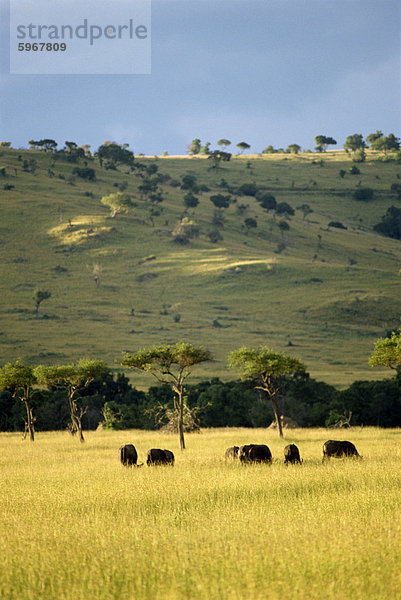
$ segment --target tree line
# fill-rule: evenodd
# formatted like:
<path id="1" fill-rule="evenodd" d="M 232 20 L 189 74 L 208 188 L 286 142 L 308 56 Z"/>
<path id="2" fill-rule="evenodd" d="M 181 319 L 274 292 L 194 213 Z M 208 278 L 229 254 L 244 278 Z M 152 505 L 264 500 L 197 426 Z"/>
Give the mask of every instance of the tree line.
<path id="1" fill-rule="evenodd" d="M 263 347 L 256 349 L 244 347 L 230 352 L 228 364 L 240 374 L 240 380 L 222 382 L 217 378 L 190 385 L 188 379 L 196 365 L 212 360 L 212 354 L 206 349 L 183 342 L 172 345 L 160 345 L 125 354 L 120 361 L 123 366 L 149 373 L 158 382 L 146 392 L 137 390 L 122 373 L 113 374 L 104 361 L 82 359 L 71 365 L 29 367 L 20 360 L 4 365 L 0 371 L 0 431 L 19 431 L 25 420 L 25 435 L 34 440 L 35 431 L 67 429 L 84 442 L 83 429 L 97 429 L 100 422 L 107 429 L 154 429 L 165 428 L 179 432 L 180 448 L 185 449 L 184 432 L 204 427 L 265 427 L 274 419 L 280 436 L 283 415 L 296 421 L 299 426 L 310 427 L 349 425 L 368 425 L 390 427 L 401 426 L 401 330 L 378 340 L 369 361 L 371 366 L 382 365 L 395 370 L 396 377 L 380 381 L 358 381 L 342 391 L 310 377 L 303 363 L 285 354 Z"/>

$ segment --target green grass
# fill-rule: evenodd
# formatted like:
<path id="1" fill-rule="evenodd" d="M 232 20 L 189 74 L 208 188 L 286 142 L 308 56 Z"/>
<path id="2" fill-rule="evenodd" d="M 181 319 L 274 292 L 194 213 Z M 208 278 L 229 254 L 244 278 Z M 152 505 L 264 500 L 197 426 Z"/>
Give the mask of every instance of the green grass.
<path id="1" fill-rule="evenodd" d="M 124 172 L 104 171 L 95 163 L 97 182 L 69 181 L 74 165 L 59 161 L 54 166 L 55 177 L 48 177 L 51 156 L 37 151 L 2 150 L 0 159 L 9 174 L 1 182 L 16 185 L 14 190 L 1 192 L 0 257 L 4 268 L 0 276 L 0 363 L 20 357 L 29 362 L 65 362 L 86 355 L 102 358 L 115 367 L 122 351 L 132 351 L 151 344 L 183 339 L 208 346 L 217 360 L 196 370 L 195 379 L 218 376 L 225 380 L 236 376 L 226 370 L 227 353 L 241 345 L 269 345 L 278 350 L 287 350 L 305 362 L 312 376 L 343 387 L 359 378 L 383 377 L 386 371 L 370 369 L 367 362 L 376 339 L 400 324 L 400 242 L 375 234 L 372 228 L 391 205 L 400 204 L 390 187 L 401 173 L 400 164 L 378 161 L 376 154 L 369 153 L 367 162 L 359 165 L 360 175 L 350 175 L 351 160 L 342 152 L 293 156 L 235 157 L 221 169 L 209 170 L 209 161 L 195 158 L 140 158 L 148 164 L 155 161 L 160 172 L 178 180 L 187 173 L 195 174 L 199 183 L 208 184 L 211 192 L 202 194 L 194 218 L 201 228 L 201 237 L 184 247 L 173 244 L 171 232 L 183 211 L 183 190 L 163 183 L 163 212 L 150 223 L 148 206 L 138 198 L 138 177 Z M 282 237 L 275 218 L 261 209 L 253 197 L 241 197 L 226 210 L 222 241 L 214 245 L 208 239 L 213 211 L 209 196 L 218 191 L 222 177 L 233 187 L 250 181 L 296 208 L 306 203 L 314 210 L 305 220 L 299 209 L 291 219 L 284 252 L 276 253 Z M 128 182 L 127 192 L 138 201 L 134 212 L 111 219 L 108 209 L 99 202 L 102 196 L 116 191 L 115 183 Z M 352 192 L 360 184 L 375 189 L 375 199 L 368 203 L 353 201 Z M 33 293 L 36 287 L 50 290 L 53 296 L 41 305 L 38 319 L 34 313 Z M 35 175 L 23 172 L 21 159 L 34 157 L 39 165 Z M 242 225 L 245 217 L 257 218 L 258 227 L 247 234 Z M 145 375 L 134 376 L 133 383 L 141 388 L 151 383 Z M 101 268 L 100 286 L 96 288 L 92 275 L 95 265 Z M 341 221 L 348 229 L 327 228 L 329 221 Z M 249 204 L 244 216 L 238 214 L 237 205 Z M 348 172 L 342 180 L 339 176 L 340 168 Z"/>
<path id="2" fill-rule="evenodd" d="M 17 434 L 0 434 L 1 503 L 0 518 L 1 544 L 0 596 L 2 600 L 71 599 L 161 600 L 170 599 L 302 600 L 306 598 L 332 600 L 392 600 L 399 596 L 401 548 L 400 487 L 401 431 L 366 428 L 345 431 L 309 430 L 287 431 L 282 441 L 272 431 L 239 429 L 207 430 L 186 436 L 188 449 L 180 454 L 177 436 L 141 431 L 88 433 L 84 446 L 64 433 L 41 433 L 33 445 L 22 441 Z M 126 469 L 119 464 L 117 448 L 123 443 L 135 443 L 142 462 L 149 447 L 171 448 L 176 454 L 176 467 Z M 247 442 L 268 443 L 275 460 L 272 466 L 261 465 L 245 466 L 224 462 L 224 451 L 228 446 Z M 330 464 L 321 464 L 322 444 L 330 437 L 353 440 L 364 460 L 332 460 Z M 283 466 L 283 446 L 291 441 L 299 446 L 304 462 L 302 466 Z"/>

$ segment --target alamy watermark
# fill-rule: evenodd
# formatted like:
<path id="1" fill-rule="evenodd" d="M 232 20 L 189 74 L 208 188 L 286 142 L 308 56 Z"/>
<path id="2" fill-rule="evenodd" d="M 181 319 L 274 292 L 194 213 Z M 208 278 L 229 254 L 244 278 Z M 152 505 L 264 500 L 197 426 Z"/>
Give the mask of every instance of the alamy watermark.
<path id="1" fill-rule="evenodd" d="M 151 45 L 150 0 L 98 0 L 10 0 L 10 73 L 15 74 L 150 74 Z"/>

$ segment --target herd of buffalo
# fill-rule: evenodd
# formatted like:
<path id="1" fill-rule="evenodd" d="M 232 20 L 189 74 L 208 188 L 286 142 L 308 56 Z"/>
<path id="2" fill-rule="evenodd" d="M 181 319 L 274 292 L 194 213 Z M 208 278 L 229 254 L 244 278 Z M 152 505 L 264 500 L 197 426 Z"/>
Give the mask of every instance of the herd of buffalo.
<path id="1" fill-rule="evenodd" d="M 272 463 L 272 455 L 268 446 L 263 444 L 247 444 L 239 447 L 235 446 L 228 448 L 225 453 L 225 460 L 234 460 L 238 459 L 242 463 Z M 323 444 L 323 461 L 333 457 L 339 458 L 344 457 L 360 456 L 354 444 L 348 441 L 341 441 L 329 440 Z M 148 466 L 163 465 L 174 466 L 174 454 L 170 450 L 162 449 L 150 449 L 147 453 L 146 462 Z M 143 466 L 137 464 L 138 456 L 135 446 L 131 444 L 127 444 L 120 447 L 119 451 L 121 463 L 125 466 Z M 301 464 L 302 462 L 298 447 L 294 444 L 289 444 L 284 449 L 284 464 Z"/>

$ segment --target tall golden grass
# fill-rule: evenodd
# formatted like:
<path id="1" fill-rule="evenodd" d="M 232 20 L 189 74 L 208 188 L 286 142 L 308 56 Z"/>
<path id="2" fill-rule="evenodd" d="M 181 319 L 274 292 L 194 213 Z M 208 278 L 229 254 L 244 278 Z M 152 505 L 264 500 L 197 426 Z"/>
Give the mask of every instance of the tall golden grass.
<path id="1" fill-rule="evenodd" d="M 264 430 L 228 429 L 207 430 L 187 436 L 187 451 L 180 453 L 177 437 L 142 431 L 88 433 L 86 444 L 80 444 L 65 433 L 40 433 L 33 445 L 22 441 L 18 434 L 0 434 L 1 491 L 0 536 L 1 549 L 0 594 L 1 600 L 74 599 L 158 600 L 165 599 L 262 599 L 266 600 L 327 599 L 339 600 L 394 599 L 399 597 L 401 580 L 401 431 L 367 428 L 336 433 L 325 430 L 293 430 L 281 441 L 274 432 Z M 123 443 L 135 443 L 141 463 L 150 447 L 172 448 L 176 456 L 176 467 L 124 468 L 118 461 L 118 447 Z M 272 466 L 262 465 L 243 466 L 223 461 L 226 447 L 245 443 L 268 443 L 275 460 Z M 344 459 L 322 464 L 322 443 L 331 437 L 354 441 L 364 460 Z M 283 466 L 283 446 L 291 441 L 299 446 L 304 462 L 302 466 Z"/>

